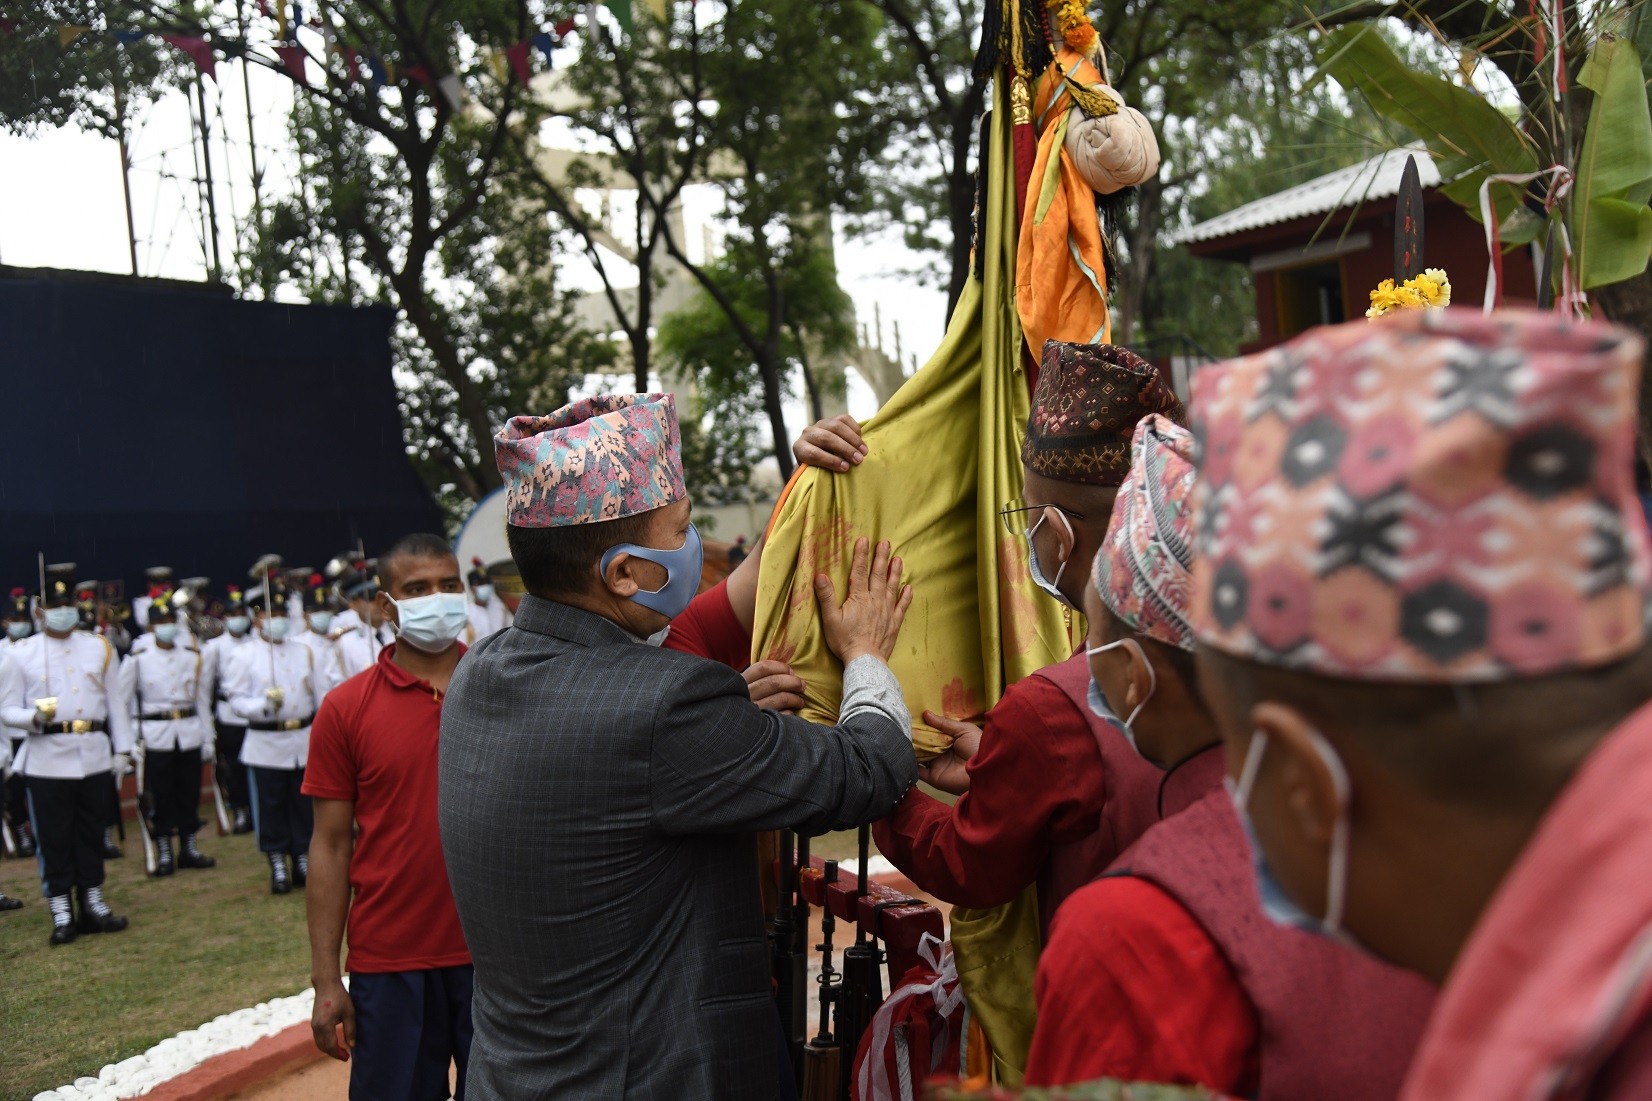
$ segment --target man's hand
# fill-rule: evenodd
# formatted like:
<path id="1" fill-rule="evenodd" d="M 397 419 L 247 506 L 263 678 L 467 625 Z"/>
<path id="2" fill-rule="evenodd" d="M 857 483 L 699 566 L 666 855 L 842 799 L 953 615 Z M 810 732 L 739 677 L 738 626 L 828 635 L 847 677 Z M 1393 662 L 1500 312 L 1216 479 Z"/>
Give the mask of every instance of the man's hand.
<path id="1" fill-rule="evenodd" d="M 270 687 L 265 690 L 265 697 L 269 706 L 276 709 L 280 708 L 284 700 L 284 690 L 279 687 Z"/>
<path id="2" fill-rule="evenodd" d="M 203 743 L 201 747 L 201 758 L 204 763 L 213 763 L 216 757 L 215 738 L 208 737 Z"/>
<path id="3" fill-rule="evenodd" d="M 847 594 L 840 606 L 831 579 L 825 574 L 817 575 L 815 583 L 826 645 L 847 666 L 859 657 L 870 654 L 887 662 L 894 649 L 904 617 L 912 601 L 912 589 L 901 584 L 902 559 L 890 555 L 890 544 L 886 541 L 879 542 L 868 568 L 868 539 L 862 538 L 856 541 Z"/>
<path id="4" fill-rule="evenodd" d="M 846 413 L 839 416 L 825 419 L 807 428 L 793 445 L 794 456 L 800 465 L 808 465 L 831 471 L 846 472 L 854 465 L 860 465 L 868 452 L 857 421 Z"/>
<path id="5" fill-rule="evenodd" d="M 790 666 L 780 661 L 764 660 L 747 667 L 743 675 L 753 702 L 758 707 L 786 713 L 794 713 L 803 706 L 804 681 L 794 674 Z"/>
<path id="6" fill-rule="evenodd" d="M 970 781 L 965 766 L 978 751 L 981 735 L 980 727 L 967 722 L 952 719 L 925 710 L 924 721 L 952 739 L 948 749 L 927 763 L 920 763 L 918 767 L 919 778 L 931 786 L 953 795 L 960 795 L 969 789 Z"/>
<path id="7" fill-rule="evenodd" d="M 316 985 L 315 996 L 311 1022 L 314 1042 L 324 1054 L 341 1061 L 348 1061 L 356 1040 L 355 1011 L 350 996 L 340 980 L 336 978 Z"/>
<path id="8" fill-rule="evenodd" d="M 129 754 L 122 752 L 113 753 L 112 769 L 117 779 L 125 776 L 133 772 L 132 760 Z"/>

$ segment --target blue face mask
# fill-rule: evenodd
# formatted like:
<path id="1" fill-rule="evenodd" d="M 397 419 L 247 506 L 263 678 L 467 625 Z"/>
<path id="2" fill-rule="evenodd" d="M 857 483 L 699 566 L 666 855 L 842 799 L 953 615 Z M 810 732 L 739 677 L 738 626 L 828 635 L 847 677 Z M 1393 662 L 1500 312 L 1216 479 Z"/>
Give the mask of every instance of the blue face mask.
<path id="1" fill-rule="evenodd" d="M 32 632 L 31 625 L 25 621 L 12 621 L 7 623 L 7 636 L 13 640 L 20 640 L 29 636 Z"/>
<path id="2" fill-rule="evenodd" d="M 1327 886 L 1327 912 L 1323 918 L 1315 918 L 1292 899 L 1274 872 L 1258 840 L 1248 812 L 1248 804 L 1265 748 L 1267 736 L 1263 731 L 1255 731 L 1237 783 L 1224 776 L 1224 782 L 1252 853 L 1253 871 L 1263 913 L 1276 924 L 1327 937 L 1364 951 L 1342 928 L 1347 883 L 1348 815 L 1348 786 L 1345 770 L 1328 746 L 1320 745 L 1319 750 L 1331 771 L 1339 796 L 1338 819 L 1333 831 Z"/>
<path id="3" fill-rule="evenodd" d="M 494 597 L 494 587 L 490 584 L 482 584 L 475 587 L 474 592 L 477 603 L 485 605 Z"/>
<path id="4" fill-rule="evenodd" d="M 157 642 L 170 645 L 176 641 L 179 633 L 179 626 L 175 623 L 163 623 L 154 625 L 154 634 Z"/>
<path id="5" fill-rule="evenodd" d="M 243 616 L 230 616 L 225 621 L 225 627 L 229 634 L 238 637 L 245 635 L 250 628 L 250 617 L 242 615 Z"/>
<path id="6" fill-rule="evenodd" d="M 1133 728 L 1133 723 L 1156 692 L 1156 673 L 1151 663 L 1142 652 L 1141 657 L 1148 671 L 1150 684 L 1148 693 L 1126 719 L 1120 719 L 1111 708 L 1092 675 L 1088 693 L 1089 705 L 1093 713 L 1114 723 L 1122 732 L 1135 752 L 1141 756 Z M 1133 640 L 1120 640 L 1086 650 L 1086 657 L 1111 650 L 1128 642 L 1134 645 Z"/>
<path id="7" fill-rule="evenodd" d="M 313 632 L 319 634 L 326 634 L 331 628 L 333 621 L 333 616 L 331 612 L 312 612 L 310 616 L 310 625 Z"/>
<path id="8" fill-rule="evenodd" d="M 690 523 L 681 547 L 674 550 L 664 550 L 627 544 L 611 547 L 602 557 L 599 568 L 604 575 L 614 558 L 623 553 L 660 565 L 667 570 L 667 580 L 657 591 L 639 590 L 630 600 L 669 619 L 674 619 L 683 612 L 696 594 L 701 579 L 703 563 L 703 545 L 696 527 Z"/>
<path id="9" fill-rule="evenodd" d="M 55 607 L 47 609 L 44 614 L 44 622 L 48 630 L 61 633 L 71 631 L 79 625 L 80 621 L 78 608 L 71 607 Z"/>
<path id="10" fill-rule="evenodd" d="M 270 641 L 280 641 L 287 637 L 291 622 L 285 616 L 276 616 L 268 619 L 263 627 L 264 634 Z"/>
<path id="11" fill-rule="evenodd" d="M 1040 563 L 1034 541 L 1034 535 L 1048 517 L 1048 508 L 1037 522 L 1025 532 L 1028 549 L 1028 566 L 1030 575 L 1035 585 L 1067 608 L 1074 607 L 1067 597 L 1057 587 L 1068 563 L 1062 562 L 1053 579 L 1047 577 Z M 1056 508 L 1055 513 L 1067 529 L 1069 536 L 1073 535 L 1071 524 L 1060 510 Z"/>

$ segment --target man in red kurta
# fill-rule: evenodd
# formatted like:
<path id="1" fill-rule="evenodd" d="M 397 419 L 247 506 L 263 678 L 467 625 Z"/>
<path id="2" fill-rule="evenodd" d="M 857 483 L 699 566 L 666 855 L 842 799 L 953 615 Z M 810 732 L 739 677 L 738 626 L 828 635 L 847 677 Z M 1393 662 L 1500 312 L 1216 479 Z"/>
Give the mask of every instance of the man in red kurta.
<path id="1" fill-rule="evenodd" d="M 919 887 L 954 905 L 984 908 L 1007 904 L 1032 882 L 1039 885 L 1040 917 L 1046 927 L 1062 898 L 1100 872 L 1157 818 L 1159 774 L 1131 751 L 1113 723 L 1087 708 L 1089 671 L 1082 654 L 1011 685 L 979 729 L 940 715 L 925 719 L 958 737 L 953 748 L 920 771 L 928 783 L 961 796 L 949 807 L 914 787 L 893 814 L 873 827 L 879 849 Z M 1180 405 L 1152 366 L 1121 347 L 1050 342 L 1046 344 L 1024 448 L 1025 500 L 1006 510 L 1005 523 L 1027 536 L 1034 581 L 1071 609 L 1080 606 L 1090 564 L 1105 535 L 1117 488 L 1128 471 L 1130 434 L 1139 420 L 1153 412 L 1180 416 Z"/>
<path id="2" fill-rule="evenodd" d="M 1274 351 L 1203 369 L 1195 379 L 1194 418 L 1202 437 L 1200 526 L 1192 599 L 1201 684 L 1222 726 L 1237 808 L 1257 839 L 1256 889 L 1269 913 L 1314 932 L 1346 939 L 1444 986 L 1400 1095 L 1406 1101 L 1646 1098 L 1652 1087 L 1652 691 L 1652 652 L 1645 630 L 1652 604 L 1652 541 L 1631 480 L 1642 339 L 1618 328 L 1531 312 L 1443 310 L 1315 330 Z"/>
<path id="3" fill-rule="evenodd" d="M 1131 473 L 1120 492 L 1105 546 L 1095 561 L 1086 608 L 1090 629 L 1088 656 L 1097 694 L 1110 702 L 1139 753 L 1166 771 L 1164 819 L 1124 852 L 1105 876 L 1073 893 L 1057 915 L 1037 975 L 1038 1015 L 1026 1076 L 1029 1084 L 1054 1085 L 1109 1078 L 1205 1086 L 1225 1094 L 1282 1101 L 1387 1101 L 1395 1095 L 1432 1002 L 1432 990 L 1419 978 L 1379 964 L 1335 942 L 1266 920 L 1252 879 L 1247 842 L 1221 782 L 1220 730 L 1198 690 L 1193 664 L 1194 635 L 1188 620 L 1193 533 L 1191 435 L 1155 416 L 1138 425 Z"/>

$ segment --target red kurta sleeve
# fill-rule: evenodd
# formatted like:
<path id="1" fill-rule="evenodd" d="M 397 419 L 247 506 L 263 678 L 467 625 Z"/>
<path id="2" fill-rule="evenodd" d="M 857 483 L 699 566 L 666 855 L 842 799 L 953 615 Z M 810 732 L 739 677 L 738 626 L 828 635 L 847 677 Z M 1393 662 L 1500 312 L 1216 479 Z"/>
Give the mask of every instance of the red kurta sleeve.
<path id="1" fill-rule="evenodd" d="M 1257 1079 L 1258 1026 L 1255 1011 L 1219 949 L 1190 914 L 1167 893 L 1145 880 L 1112 876 L 1095 882 L 1072 894 L 1058 911 L 1036 977 L 1037 1019 L 1026 1075 L 1027 1085 L 1061 1085 L 1106 1077 L 1208 1087 L 1222 1093 L 1245 1097 Z"/>
<path id="2" fill-rule="evenodd" d="M 726 579 L 694 598 L 684 612 L 672 621 L 670 631 L 663 644 L 664 648 L 703 657 L 726 665 L 738 672 L 744 672 L 751 663 L 750 659 L 752 644 L 751 634 L 742 626 L 733 609 L 728 593 Z"/>
<path id="3" fill-rule="evenodd" d="M 1036 878 L 1054 844 L 1095 831 L 1106 793 L 1101 756 L 1087 721 L 1063 692 L 1041 677 L 1030 677 L 1018 682 L 986 716 L 978 754 L 967 764 L 971 787 L 951 808 L 914 787 L 891 815 L 873 826 L 879 850 L 923 891 L 955 905 L 987 908 L 1007 903 Z"/>

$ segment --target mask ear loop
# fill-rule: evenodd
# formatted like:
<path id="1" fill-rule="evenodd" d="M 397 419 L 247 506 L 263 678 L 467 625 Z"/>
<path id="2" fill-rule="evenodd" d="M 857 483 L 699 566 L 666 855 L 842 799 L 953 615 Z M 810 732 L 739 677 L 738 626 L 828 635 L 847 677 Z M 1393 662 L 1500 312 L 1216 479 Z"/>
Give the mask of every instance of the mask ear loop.
<path id="1" fill-rule="evenodd" d="M 1086 650 L 1086 657 L 1107 651 L 1128 644 L 1133 648 L 1142 661 L 1148 671 L 1150 684 L 1148 693 L 1138 704 L 1124 721 L 1125 727 L 1133 729 L 1133 723 L 1156 692 L 1157 684 L 1156 671 L 1139 644 L 1132 639 L 1123 639 Z"/>
<path id="2" fill-rule="evenodd" d="M 1337 817 L 1333 828 L 1326 894 L 1326 912 L 1322 921 L 1325 931 L 1333 934 L 1340 931 L 1345 910 L 1348 879 L 1351 787 L 1345 767 L 1329 744 L 1317 730 L 1309 730 L 1310 741 L 1330 774 L 1337 799 Z"/>
<path id="3" fill-rule="evenodd" d="M 1247 810 L 1265 750 L 1268 736 L 1265 731 L 1258 729 L 1253 732 L 1252 739 L 1243 762 L 1239 778 L 1233 788 L 1233 800 L 1241 810 Z"/>

